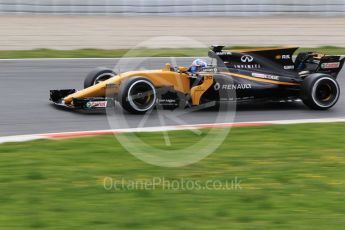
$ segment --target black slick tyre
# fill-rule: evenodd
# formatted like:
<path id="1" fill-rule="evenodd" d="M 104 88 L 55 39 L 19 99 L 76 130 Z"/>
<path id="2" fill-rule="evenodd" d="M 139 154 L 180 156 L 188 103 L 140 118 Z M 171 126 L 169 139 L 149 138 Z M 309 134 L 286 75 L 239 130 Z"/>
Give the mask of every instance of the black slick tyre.
<path id="1" fill-rule="evenodd" d="M 121 84 L 118 95 L 118 100 L 122 107 L 124 109 L 128 112 L 134 114 L 143 114 L 151 110 L 155 107 L 156 103 L 157 97 L 156 89 L 151 81 L 145 78 L 141 77 L 133 77 L 135 78 L 130 78 L 123 82 Z"/>

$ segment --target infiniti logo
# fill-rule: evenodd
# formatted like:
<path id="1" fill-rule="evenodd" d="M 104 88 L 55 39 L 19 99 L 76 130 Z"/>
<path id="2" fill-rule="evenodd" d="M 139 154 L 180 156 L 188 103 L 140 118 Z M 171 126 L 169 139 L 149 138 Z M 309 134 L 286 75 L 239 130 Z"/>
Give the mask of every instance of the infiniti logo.
<path id="1" fill-rule="evenodd" d="M 241 57 L 241 61 L 245 63 L 250 62 L 251 62 L 255 59 L 251 56 L 249 55 L 245 55 Z"/>

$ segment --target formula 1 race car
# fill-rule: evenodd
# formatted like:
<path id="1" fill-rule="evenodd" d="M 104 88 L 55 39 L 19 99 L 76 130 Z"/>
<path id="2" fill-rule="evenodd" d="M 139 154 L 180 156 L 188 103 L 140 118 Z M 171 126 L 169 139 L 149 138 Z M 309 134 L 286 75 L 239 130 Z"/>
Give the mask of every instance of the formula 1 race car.
<path id="1" fill-rule="evenodd" d="M 155 70 L 131 71 L 119 74 L 110 69 L 104 68 L 97 68 L 89 73 L 84 82 L 84 89 L 79 91 L 74 89 L 50 90 L 50 100 L 57 106 L 74 110 L 89 111 L 108 108 L 114 106 L 115 102 L 119 102 L 123 109 L 131 113 L 142 114 L 154 108 L 173 109 L 179 107 L 183 108 L 197 106 L 212 102 L 219 104 L 224 101 L 237 103 L 263 101 L 277 101 L 282 102 L 287 101 L 302 100 L 309 108 L 319 110 L 326 110 L 334 106 L 339 99 L 340 89 L 336 79 L 345 62 L 345 58 L 338 56 L 326 55 L 312 52 L 300 53 L 293 60 L 293 55 L 298 48 L 270 48 L 252 49 L 237 51 L 224 50 L 224 46 L 212 46 L 208 55 L 211 59 L 213 64 L 207 64 L 207 66 L 177 67 L 166 64 L 163 69 Z"/>

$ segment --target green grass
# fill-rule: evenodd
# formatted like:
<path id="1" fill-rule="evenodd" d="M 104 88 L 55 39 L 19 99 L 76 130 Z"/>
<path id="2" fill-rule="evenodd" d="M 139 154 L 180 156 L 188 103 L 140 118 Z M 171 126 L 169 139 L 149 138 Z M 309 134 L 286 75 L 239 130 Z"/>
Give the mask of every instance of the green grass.
<path id="1" fill-rule="evenodd" d="M 208 49 L 199 48 L 171 49 L 167 48 L 163 49 L 147 49 L 143 48 L 141 49 L 130 50 L 130 54 L 128 49 L 109 50 L 93 49 L 69 50 L 54 50 L 46 49 L 26 50 L 22 50 L 0 51 L 0 59 L 7 59 L 30 58 L 116 58 L 125 56 L 128 57 L 184 57 L 193 56 L 191 57 L 200 56 L 206 56 Z M 345 48 L 334 47 L 330 47 L 310 48 L 302 48 L 298 51 L 312 51 L 324 53 L 329 54 L 345 54 Z M 229 47 L 229 49 L 236 49 L 247 48 L 249 47 Z"/>
<path id="2" fill-rule="evenodd" d="M 233 128 L 227 138 L 214 154 L 193 165 L 180 168 L 165 168 L 149 165 L 137 159 L 122 148 L 113 136 L 104 136 L 56 141 L 43 140 L 25 143 L 10 143 L 0 145 L 0 229 L 189 229 L 342 229 L 345 223 L 345 140 L 345 123 L 333 124 L 315 124 L 238 128 Z M 209 180 L 219 180 L 224 182 L 238 177 L 241 182 L 242 190 L 187 190 L 183 191 L 165 190 L 159 186 L 154 190 L 128 190 L 106 191 L 103 187 L 103 180 L 106 176 L 116 179 L 124 178 L 128 181 L 141 181 L 156 177 L 167 178 L 167 180 L 197 180 L 203 183 Z M 169 132 L 173 144 L 172 149 L 181 148 L 200 139 L 200 137 L 188 131 Z M 164 141 L 161 133 L 139 134 L 146 143 L 163 148 Z"/>

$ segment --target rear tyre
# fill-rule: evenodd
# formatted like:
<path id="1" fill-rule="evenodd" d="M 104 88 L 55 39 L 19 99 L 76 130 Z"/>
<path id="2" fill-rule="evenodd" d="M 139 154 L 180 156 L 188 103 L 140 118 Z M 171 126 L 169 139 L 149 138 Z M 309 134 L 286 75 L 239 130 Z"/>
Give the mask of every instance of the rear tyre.
<path id="1" fill-rule="evenodd" d="M 155 107 L 157 96 L 156 90 L 152 82 L 145 78 L 139 77 L 131 78 L 127 80 L 121 84 L 118 96 L 118 100 L 123 108 L 130 113 L 135 114 L 143 114 L 151 110 Z"/>
<path id="2" fill-rule="evenodd" d="M 305 105 L 312 109 L 317 110 L 325 110 L 329 109 L 334 106 L 337 102 L 339 98 L 340 94 L 340 89 L 339 85 L 336 80 L 332 77 L 328 75 L 322 74 L 312 74 L 305 79 L 303 83 L 302 94 L 302 99 Z"/>
<path id="3" fill-rule="evenodd" d="M 113 70 L 106 68 L 102 67 L 98 67 L 90 72 L 87 76 L 84 81 L 84 88 L 87 88 L 92 86 L 109 79 L 112 77 L 116 76 L 116 74 Z"/>

